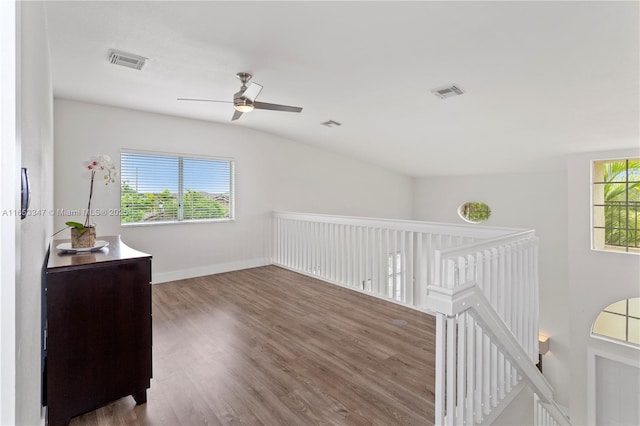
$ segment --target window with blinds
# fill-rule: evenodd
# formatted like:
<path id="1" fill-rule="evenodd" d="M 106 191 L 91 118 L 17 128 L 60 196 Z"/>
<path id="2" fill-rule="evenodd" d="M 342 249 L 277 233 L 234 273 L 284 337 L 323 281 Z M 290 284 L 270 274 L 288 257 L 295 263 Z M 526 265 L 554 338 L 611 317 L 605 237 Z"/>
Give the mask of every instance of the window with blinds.
<path id="1" fill-rule="evenodd" d="M 121 152 L 121 224 L 159 223 L 197 221 L 216 221 L 233 219 L 233 196 L 234 164 L 232 160 L 200 157 L 188 157 L 176 155 L 129 152 Z"/>

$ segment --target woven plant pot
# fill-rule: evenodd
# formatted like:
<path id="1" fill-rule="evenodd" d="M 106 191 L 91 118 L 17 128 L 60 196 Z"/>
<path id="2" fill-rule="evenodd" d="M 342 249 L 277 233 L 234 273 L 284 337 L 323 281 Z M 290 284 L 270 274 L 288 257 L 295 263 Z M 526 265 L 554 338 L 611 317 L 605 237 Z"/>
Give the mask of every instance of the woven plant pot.
<path id="1" fill-rule="evenodd" d="M 95 226 L 85 228 L 84 233 L 75 228 L 71 228 L 71 244 L 72 248 L 89 248 L 94 247 L 95 243 L 96 235 L 96 231 Z"/>

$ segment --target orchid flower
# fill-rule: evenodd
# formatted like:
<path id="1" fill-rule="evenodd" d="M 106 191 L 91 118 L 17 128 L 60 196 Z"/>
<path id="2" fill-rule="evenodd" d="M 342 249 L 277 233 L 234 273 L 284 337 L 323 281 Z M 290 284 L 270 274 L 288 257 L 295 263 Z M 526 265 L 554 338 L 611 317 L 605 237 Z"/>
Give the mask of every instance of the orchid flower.
<path id="1" fill-rule="evenodd" d="M 105 154 L 93 157 L 83 163 L 85 169 L 90 171 L 91 179 L 89 199 L 84 227 L 90 227 L 91 204 L 93 193 L 93 186 L 96 173 L 100 174 L 103 178 L 105 186 L 116 182 L 117 172 L 116 166 L 111 162 L 111 158 Z"/>

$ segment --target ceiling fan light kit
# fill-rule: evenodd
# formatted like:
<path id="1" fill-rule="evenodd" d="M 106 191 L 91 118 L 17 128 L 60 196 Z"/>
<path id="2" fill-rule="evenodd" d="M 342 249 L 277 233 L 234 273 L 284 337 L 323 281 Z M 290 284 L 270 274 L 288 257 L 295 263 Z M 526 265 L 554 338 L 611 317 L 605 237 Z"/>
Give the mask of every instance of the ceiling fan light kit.
<path id="1" fill-rule="evenodd" d="M 243 113 L 252 111 L 255 109 L 261 109 L 288 112 L 294 112 L 298 113 L 302 111 L 302 107 L 298 107 L 261 102 L 257 102 L 256 99 L 262 90 L 262 86 L 256 83 L 251 83 L 248 87 L 247 84 L 252 77 L 251 73 L 241 72 L 235 76 L 242 82 L 241 90 L 234 94 L 233 101 L 225 101 L 204 99 L 178 98 L 178 100 L 197 101 L 228 103 L 233 103 L 235 111 L 232 118 L 232 121 L 239 119 Z"/>
<path id="2" fill-rule="evenodd" d="M 235 110 L 243 113 L 252 111 L 254 109 L 254 105 L 247 99 L 241 98 L 238 98 L 234 99 L 234 106 Z"/>

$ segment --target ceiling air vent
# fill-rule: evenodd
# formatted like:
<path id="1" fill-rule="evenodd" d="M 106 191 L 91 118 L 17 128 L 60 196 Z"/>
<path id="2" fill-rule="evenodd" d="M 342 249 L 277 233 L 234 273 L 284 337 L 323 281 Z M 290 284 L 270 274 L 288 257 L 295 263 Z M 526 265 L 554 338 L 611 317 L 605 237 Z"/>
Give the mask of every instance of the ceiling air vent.
<path id="1" fill-rule="evenodd" d="M 333 120 L 329 120 L 320 124 L 327 127 L 332 127 L 341 126 L 341 123 L 337 122 Z"/>
<path id="2" fill-rule="evenodd" d="M 442 99 L 460 95 L 464 93 L 458 86 L 454 85 L 450 85 L 448 86 L 442 87 L 432 90 L 433 94 Z"/>
<path id="3" fill-rule="evenodd" d="M 119 65 L 130 68 L 139 70 L 145 65 L 147 58 L 137 55 L 115 50 L 109 50 L 108 61 L 112 64 Z"/>

